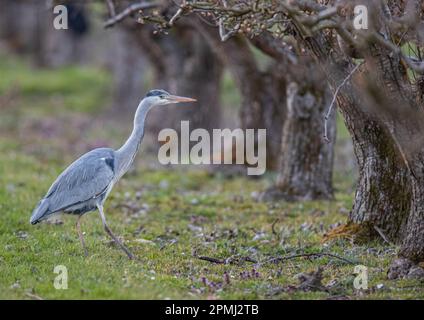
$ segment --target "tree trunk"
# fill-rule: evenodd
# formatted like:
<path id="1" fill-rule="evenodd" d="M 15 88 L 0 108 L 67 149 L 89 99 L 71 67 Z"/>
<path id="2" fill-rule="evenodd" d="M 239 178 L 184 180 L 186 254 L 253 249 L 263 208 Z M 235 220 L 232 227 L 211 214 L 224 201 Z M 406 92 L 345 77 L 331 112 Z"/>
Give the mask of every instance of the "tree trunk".
<path id="1" fill-rule="evenodd" d="M 424 149 L 423 145 L 424 127 L 424 112 L 421 105 L 414 103 L 420 99 L 414 100 L 409 99 L 402 104 L 402 111 L 393 113 L 392 112 L 399 109 L 397 103 L 389 107 L 389 111 L 385 110 L 389 117 L 393 117 L 394 129 L 392 134 L 403 154 L 406 165 L 408 169 L 407 174 L 411 186 L 410 209 L 407 221 L 406 230 L 402 241 L 398 259 L 394 260 L 389 268 L 388 275 L 389 279 L 402 278 L 424 278 L 424 267 L 417 264 L 424 262 Z"/>
<path id="2" fill-rule="evenodd" d="M 206 25 L 201 21 L 196 21 L 197 28 L 203 35 L 213 49 L 229 70 L 233 77 L 241 95 L 240 124 L 242 129 L 254 129 L 263 128 L 267 130 L 267 169 L 277 169 L 280 157 L 282 127 L 285 119 L 286 99 L 286 71 L 286 61 L 277 61 L 264 72 L 260 71 L 255 58 L 247 41 L 242 37 L 234 36 L 223 43 L 217 34 L 217 30 Z"/>
<path id="3" fill-rule="evenodd" d="M 316 62 L 301 55 L 296 56 L 269 34 L 265 33 L 260 36 L 254 38 L 250 41 L 259 49 L 278 61 L 283 61 L 287 67 L 283 70 L 286 82 L 291 82 L 287 89 L 286 99 L 287 113 L 281 133 L 282 139 L 280 150 L 279 172 L 276 184 L 261 194 L 261 199 L 266 201 L 280 199 L 295 200 L 331 199 L 333 195 L 332 180 L 335 135 L 336 131 L 335 113 L 333 112 L 327 122 L 327 136 L 329 143 L 325 142 L 323 138 L 325 124 L 324 119 L 331 102 L 331 95 L 325 78 L 322 74 L 315 72 L 317 67 Z"/>
<path id="4" fill-rule="evenodd" d="M 113 99 L 111 112 L 115 115 L 130 115 L 132 116 L 146 89 L 144 86 L 145 77 L 147 73 L 148 63 L 146 58 L 137 42 L 137 38 L 135 33 L 134 26 L 129 26 L 125 24 L 117 26 L 111 31 L 112 35 L 112 40 L 115 44 L 110 53 L 113 57 L 110 62 L 113 79 Z"/>
<path id="5" fill-rule="evenodd" d="M 422 149 L 422 139 L 416 140 L 424 134 L 423 124 L 424 115 L 421 107 L 415 105 L 419 98 L 415 96 L 406 73 L 398 58 L 382 49 L 370 45 L 370 50 L 364 54 L 367 68 L 370 72 L 367 76 L 348 83 L 339 93 L 338 104 L 352 137 L 360 171 L 360 175 L 353 208 L 349 217 L 350 223 L 359 224 L 361 230 L 368 230 L 367 240 L 376 236 L 401 244 L 400 256 L 404 259 L 395 260 L 389 270 L 388 277 L 395 278 L 417 273 L 423 275 L 422 268 L 414 267 L 413 263 L 424 260 L 423 212 L 424 155 Z M 353 66 L 343 61 L 332 41 L 322 36 L 311 41 L 307 41 L 319 60 L 330 70 L 329 79 L 336 86 L 345 80 Z"/>
<path id="6" fill-rule="evenodd" d="M 396 120 L 392 116 L 390 108 L 398 109 L 398 105 L 408 109 L 409 99 L 412 92 L 409 82 L 406 78 L 406 71 L 401 68 L 399 59 L 391 56 L 389 52 L 371 45 L 369 52 L 366 56 L 366 66 L 368 70 L 373 70 L 373 74 L 368 76 L 360 85 L 360 92 L 367 104 L 368 114 L 364 115 L 377 120 L 372 122 L 372 126 L 359 148 L 365 143 L 374 148 L 367 150 L 371 154 L 366 154 L 362 162 L 361 178 L 358 185 L 358 196 L 349 219 L 356 223 L 368 223 L 369 227 L 376 229 L 380 236 L 387 237 L 390 241 L 398 243 L 402 241 L 405 235 L 406 224 L 411 206 L 411 198 L 412 194 L 410 174 L 402 144 L 396 134 L 395 124 Z M 367 207 L 367 197 L 377 198 L 371 203 L 377 207 Z M 384 212 L 384 214 L 369 215 L 369 212 Z M 373 185 L 370 181 L 378 183 Z"/>
<path id="7" fill-rule="evenodd" d="M 422 152 L 416 156 L 412 163 L 412 169 L 414 172 L 415 177 L 411 179 L 412 185 L 412 198 L 411 211 L 408 220 L 406 231 L 406 235 L 403 241 L 400 252 L 400 256 L 405 257 L 415 262 L 424 262 L 424 152 Z"/>
<path id="8" fill-rule="evenodd" d="M 6 0 L 3 0 L 1 5 L 0 22 L 0 38 L 4 39 L 9 48 L 15 52 L 21 54 L 31 53 L 36 51 L 40 47 L 41 37 L 41 26 L 46 17 L 45 13 L 46 9 L 45 3 L 41 1 Z"/>
<path id="9" fill-rule="evenodd" d="M 360 75 L 362 71 L 358 71 L 341 89 L 337 97 L 338 107 L 344 118 L 346 126 L 352 138 L 359 169 L 359 178 L 352 209 L 349 215 L 349 224 L 354 226 L 359 239 L 368 240 L 385 236 L 386 240 L 399 243 L 403 239 L 410 207 L 410 197 L 411 191 L 406 167 L 398 148 L 392 138 L 390 131 L 386 126 L 372 110 L 373 108 L 368 100 L 360 99 L 362 91 L 358 88 L 363 86 L 364 79 Z M 333 88 L 337 88 L 350 74 L 355 66 L 351 63 L 338 51 L 333 38 L 328 38 L 321 34 L 313 39 L 305 39 L 306 43 L 314 53 L 327 72 L 327 76 Z"/>
<path id="10" fill-rule="evenodd" d="M 349 215 L 349 221 L 360 227 L 361 240 L 372 239 L 384 235 L 388 241 L 399 243 L 403 238 L 410 206 L 410 195 L 411 191 L 407 175 L 407 170 L 396 147 L 387 132 L 378 121 L 374 121 L 371 115 L 361 112 L 352 111 L 346 104 L 341 104 L 342 113 L 347 114 L 346 123 L 351 133 L 359 169 L 359 177 L 352 209 Z"/>
<path id="11" fill-rule="evenodd" d="M 68 12 L 68 29 L 62 29 L 58 30 L 54 28 L 53 21 L 54 18 L 53 9 L 45 6 L 45 2 L 41 1 L 36 1 L 33 3 L 38 3 L 36 28 L 32 30 L 34 42 L 36 47 L 34 51 L 34 60 L 36 64 L 41 67 L 58 67 L 78 63 L 84 60 L 84 39 L 90 28 L 88 15 L 83 4 L 71 3 L 66 4 Z"/>
<path id="12" fill-rule="evenodd" d="M 272 200 L 283 199 L 292 201 L 301 200 L 332 199 L 333 195 L 332 182 L 333 152 L 336 130 L 334 112 L 328 121 L 328 133 L 329 143 L 324 142 L 323 136 L 324 128 L 324 117 L 331 100 L 331 96 L 326 86 L 321 92 L 301 87 L 293 82 L 288 86 L 287 95 L 287 117 L 284 124 L 282 136 L 281 163 L 276 185 L 262 194 L 262 200 Z"/>

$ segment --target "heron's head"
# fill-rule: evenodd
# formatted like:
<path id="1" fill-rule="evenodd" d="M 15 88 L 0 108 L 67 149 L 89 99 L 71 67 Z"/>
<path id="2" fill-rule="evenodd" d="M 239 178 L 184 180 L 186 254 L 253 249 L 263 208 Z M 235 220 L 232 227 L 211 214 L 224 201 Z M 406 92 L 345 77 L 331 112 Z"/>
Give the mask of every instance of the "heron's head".
<path id="1" fill-rule="evenodd" d="M 173 95 L 172 95 L 166 91 L 161 89 L 154 89 L 156 90 L 152 90 L 147 93 L 144 99 L 148 99 L 148 100 L 151 104 L 152 105 L 163 105 L 179 103 L 184 102 L 194 102 L 197 100 L 191 98 Z"/>

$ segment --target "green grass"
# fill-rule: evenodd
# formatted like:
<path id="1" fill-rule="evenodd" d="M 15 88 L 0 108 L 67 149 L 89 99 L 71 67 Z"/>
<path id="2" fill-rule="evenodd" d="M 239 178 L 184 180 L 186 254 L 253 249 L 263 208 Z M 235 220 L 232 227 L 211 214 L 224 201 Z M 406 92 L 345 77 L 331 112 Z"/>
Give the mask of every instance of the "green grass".
<path id="1" fill-rule="evenodd" d="M 46 103 L 57 106 L 52 109 L 47 107 L 39 108 L 43 111 L 55 112 L 65 110 L 75 112 L 85 112 L 92 113 L 102 106 L 102 102 L 108 95 L 108 84 L 110 81 L 110 77 L 108 73 L 102 70 L 89 67 L 80 68 L 72 66 L 55 69 L 38 69 L 30 68 L 28 63 L 22 63 L 22 61 L 8 57 L 0 56 L 0 68 L 1 72 L 0 83 L 0 95 L 4 95 L 12 92 L 17 92 L 22 99 L 21 105 L 28 109 L 33 109 L 46 104 Z"/>
<path id="2" fill-rule="evenodd" d="M 353 179 L 351 175 L 336 173 L 335 178 L 337 192 L 335 201 L 292 203 L 280 202 L 269 204 L 257 202 L 252 194 L 266 188 L 274 178 L 272 174 L 261 180 L 240 177 L 232 178 L 182 166 L 171 168 L 147 165 L 156 162 L 156 155 L 141 154 L 137 159 L 136 169 L 128 173 L 112 192 L 106 204 L 106 216 L 113 231 L 125 239 L 127 245 L 139 259 L 130 262 L 120 249 L 111 244 L 103 230 L 97 212 L 88 213 L 82 221 L 90 257 L 84 257 L 74 226 L 75 216 L 62 216 L 63 224 L 40 224 L 32 227 L 29 223 L 31 211 L 63 168 L 98 139 L 105 136 L 116 146 L 129 129 L 116 130 L 108 121 L 102 126 L 72 128 L 81 119 L 104 103 L 104 92 L 108 91 L 109 77 L 99 70 L 74 67 L 47 71 L 31 69 L 21 61 L 0 62 L 0 73 L 9 75 L 0 79 L 3 96 L 10 92 L 11 83 L 18 83 L 19 91 L 2 111 L 0 131 L 0 299 L 32 299 L 38 297 L 45 299 L 111 299 L 169 298 L 192 299 L 324 299 L 334 296 L 344 296 L 352 299 L 423 298 L 422 284 L 412 280 L 390 281 L 386 279 L 386 271 L 397 250 L 377 242 L 361 246 L 340 240 L 322 244 L 323 234 L 335 225 L 346 221 L 346 211 L 351 207 Z M 265 262 L 271 258 L 305 252 L 331 252 L 369 267 L 369 290 L 360 293 L 353 288 L 353 266 L 337 259 L 326 257 L 312 259 L 300 258 L 277 264 Z M 295 289 L 299 282 L 295 275 L 316 270 L 320 265 L 324 271 L 323 285 L 333 284 L 329 291 L 305 292 Z M 53 285 L 56 275 L 53 271 L 56 265 L 67 266 L 69 281 L 67 290 L 56 290 Z M 66 118 L 60 102 L 76 94 L 85 101 L 66 110 Z M 234 260 L 232 264 L 215 264 L 202 260 L 198 256 Z M 38 127 L 46 120 L 53 134 L 46 134 Z M 40 99 L 31 111 L 22 103 Z M 250 257 L 259 263 L 243 261 L 242 257 Z M 59 99 L 51 99 L 51 95 L 59 95 Z M 385 285 L 380 290 L 375 287 L 380 284 Z M 87 144 L 77 145 L 81 139 Z"/>

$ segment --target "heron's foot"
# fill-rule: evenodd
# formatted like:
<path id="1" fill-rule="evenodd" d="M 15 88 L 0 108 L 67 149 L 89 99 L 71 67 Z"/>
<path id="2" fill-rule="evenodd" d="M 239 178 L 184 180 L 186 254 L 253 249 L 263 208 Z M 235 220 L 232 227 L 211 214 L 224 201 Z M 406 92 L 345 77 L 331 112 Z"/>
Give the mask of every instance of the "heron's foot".
<path id="1" fill-rule="evenodd" d="M 136 257 L 132 253 L 113 233 L 108 227 L 105 227 L 105 230 L 110 236 L 113 240 L 125 253 L 128 257 L 129 260 L 132 260 Z"/>
<path id="2" fill-rule="evenodd" d="M 80 238 L 80 240 L 82 248 L 84 253 L 84 257 L 88 257 L 89 255 L 88 250 L 83 237 L 81 233 Z"/>
<path id="3" fill-rule="evenodd" d="M 119 245 L 121 249 L 125 252 L 128 257 L 129 260 L 133 260 L 135 257 L 133 253 L 121 242 L 117 239 L 116 240 L 117 244 Z"/>
<path id="4" fill-rule="evenodd" d="M 134 260 L 135 258 L 134 254 L 132 254 L 132 253 L 128 251 L 127 254 L 129 260 Z"/>
<path id="5" fill-rule="evenodd" d="M 88 251 L 86 247 L 84 247 L 83 251 L 84 249 L 84 257 L 86 257 L 86 259 L 89 255 Z"/>
<path id="6" fill-rule="evenodd" d="M 82 238 L 82 233 L 80 239 L 80 240 L 82 248 L 84 253 L 84 257 L 88 257 L 89 255 L 88 250 L 83 237 Z"/>

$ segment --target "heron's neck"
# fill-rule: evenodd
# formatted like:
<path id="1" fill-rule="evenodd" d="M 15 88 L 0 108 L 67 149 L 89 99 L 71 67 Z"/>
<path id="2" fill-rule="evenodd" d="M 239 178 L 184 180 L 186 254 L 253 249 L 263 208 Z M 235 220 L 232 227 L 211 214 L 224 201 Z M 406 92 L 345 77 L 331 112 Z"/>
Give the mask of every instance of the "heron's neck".
<path id="1" fill-rule="evenodd" d="M 133 129 L 131 134 L 125 143 L 121 148 L 116 151 L 116 160 L 117 160 L 115 165 L 116 175 L 119 178 L 128 171 L 138 151 L 139 147 L 144 135 L 144 126 L 147 114 L 151 107 L 151 106 L 143 101 L 139 104 L 134 119 L 134 124 Z"/>

